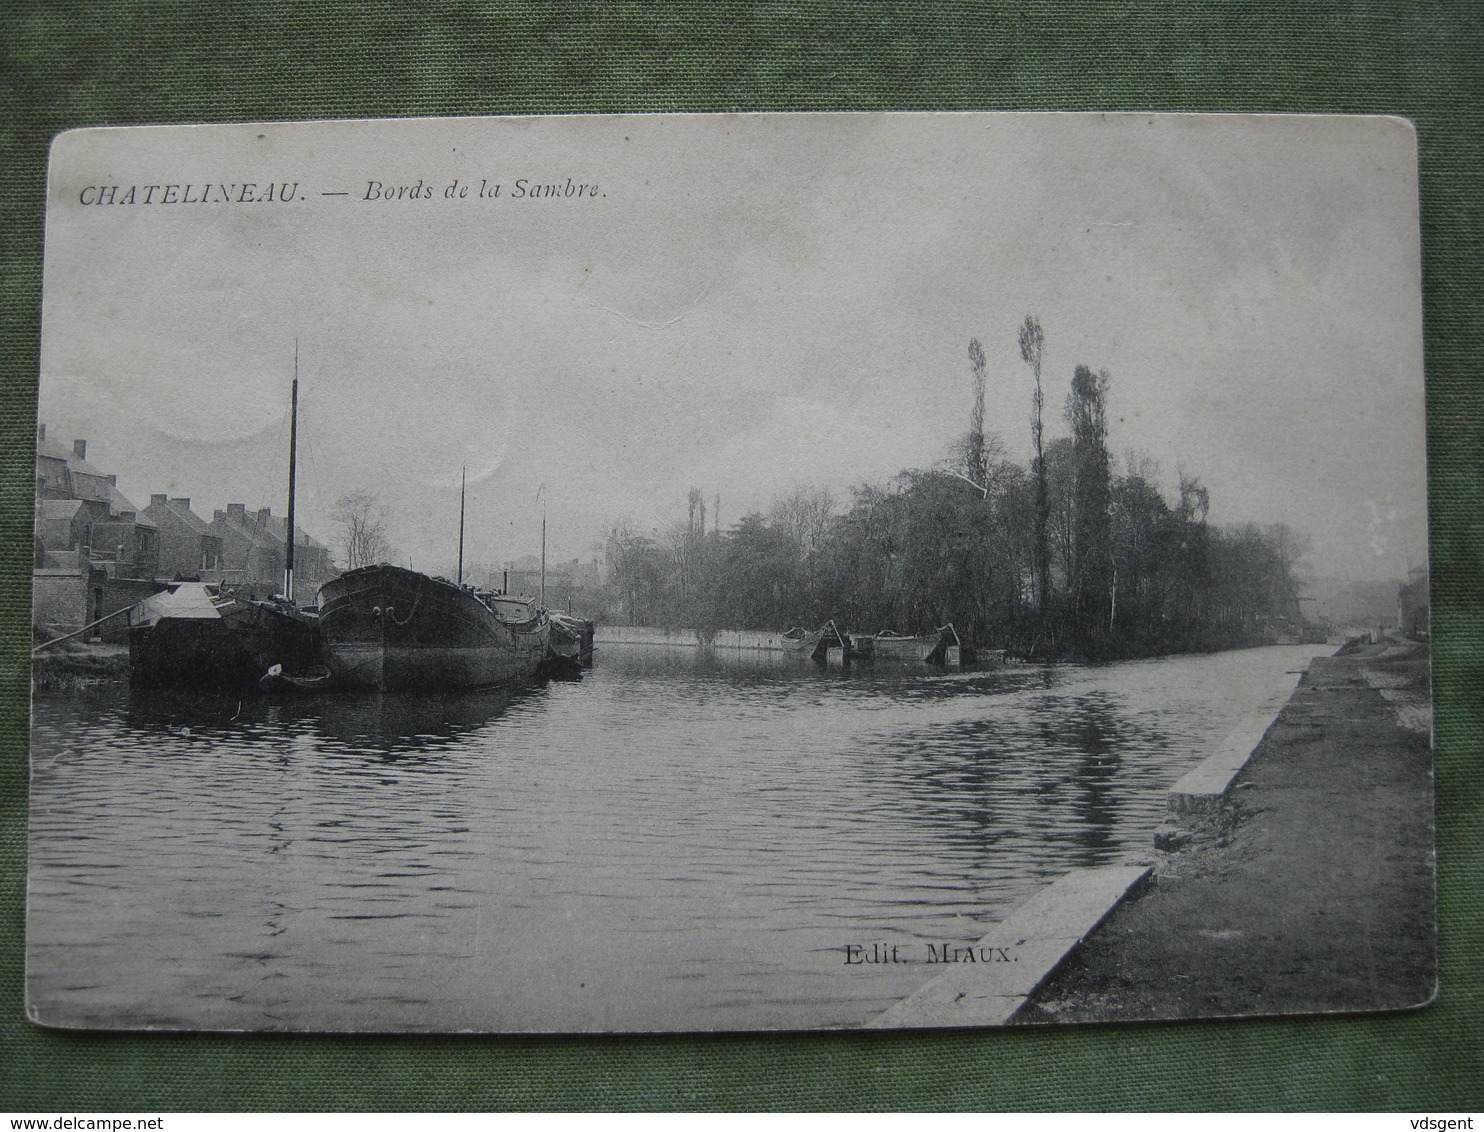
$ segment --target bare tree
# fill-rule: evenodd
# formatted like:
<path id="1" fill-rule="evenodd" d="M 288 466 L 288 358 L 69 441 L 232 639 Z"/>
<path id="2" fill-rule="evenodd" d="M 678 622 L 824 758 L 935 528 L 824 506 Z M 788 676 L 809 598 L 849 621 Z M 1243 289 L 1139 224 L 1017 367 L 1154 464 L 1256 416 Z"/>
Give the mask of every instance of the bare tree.
<path id="1" fill-rule="evenodd" d="M 1179 481 L 1178 491 L 1179 497 L 1178 515 L 1182 524 L 1205 524 L 1210 505 L 1209 490 L 1200 483 L 1199 477 L 1187 474 L 1182 466 L 1178 471 Z"/>
<path id="2" fill-rule="evenodd" d="M 396 552 L 385 535 L 386 511 L 375 495 L 362 491 L 341 496 L 330 515 L 341 527 L 341 545 L 344 551 L 348 570 L 392 559 Z"/>
<path id="3" fill-rule="evenodd" d="M 1157 491 L 1161 480 L 1161 468 L 1156 458 L 1148 450 L 1126 447 L 1123 451 L 1124 477 L 1128 479 L 1136 479 L 1142 481 Z"/>
<path id="4" fill-rule="evenodd" d="M 1303 619 L 1298 596 L 1302 583 L 1299 574 L 1300 561 L 1304 558 L 1311 546 L 1311 537 L 1297 531 L 1284 523 L 1266 525 L 1261 529 L 1274 563 L 1272 600 L 1275 608 L 1296 620 Z"/>
<path id="5" fill-rule="evenodd" d="M 786 533 L 802 560 L 816 554 L 822 546 L 838 506 L 833 495 L 826 489 L 800 485 L 774 499 L 770 510 L 769 519 L 774 526 Z"/>

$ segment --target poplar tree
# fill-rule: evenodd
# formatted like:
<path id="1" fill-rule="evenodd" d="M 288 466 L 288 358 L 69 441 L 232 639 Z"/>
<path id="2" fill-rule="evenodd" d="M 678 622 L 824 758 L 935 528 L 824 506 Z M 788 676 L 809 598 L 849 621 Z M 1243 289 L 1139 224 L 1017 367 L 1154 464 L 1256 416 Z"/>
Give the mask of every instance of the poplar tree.
<path id="1" fill-rule="evenodd" d="M 1109 380 L 1106 370 L 1095 374 L 1086 366 L 1077 366 L 1064 412 L 1072 433 L 1073 475 L 1071 495 L 1072 547 L 1071 591 L 1074 629 L 1086 643 L 1106 620 L 1111 588 L 1110 527 L 1111 473 L 1106 442 L 1106 396 Z"/>
<path id="2" fill-rule="evenodd" d="M 1035 459 L 1036 501 L 1035 524 L 1035 562 L 1038 609 L 1042 629 L 1046 629 L 1049 600 L 1049 496 L 1043 446 L 1043 416 L 1044 400 L 1041 377 L 1044 336 L 1038 318 L 1029 314 L 1019 330 L 1018 339 L 1022 359 L 1031 367 L 1034 380 L 1033 406 L 1031 427 Z"/>
<path id="3" fill-rule="evenodd" d="M 972 374 L 972 395 L 971 418 L 967 450 L 967 474 L 981 489 L 987 485 L 987 463 L 985 455 L 984 416 L 986 381 L 986 356 L 981 343 L 977 338 L 970 341 L 968 348 Z"/>

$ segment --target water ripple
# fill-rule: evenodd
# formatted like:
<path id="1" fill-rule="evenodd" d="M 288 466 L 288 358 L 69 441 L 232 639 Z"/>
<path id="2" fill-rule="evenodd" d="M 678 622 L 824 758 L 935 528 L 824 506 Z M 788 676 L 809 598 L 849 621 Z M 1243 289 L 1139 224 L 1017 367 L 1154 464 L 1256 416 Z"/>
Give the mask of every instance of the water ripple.
<path id="1" fill-rule="evenodd" d="M 80 1025 L 294 1029 L 664 1029 L 850 1025 L 924 982 L 922 968 L 845 969 L 844 944 L 973 940 L 1043 883 L 1070 868 L 1142 856 L 1164 808 L 1164 791 L 1305 655 L 1289 648 L 1113 665 L 958 673 L 848 672 L 612 648 L 584 679 L 512 694 L 436 697 L 362 696 L 256 703 L 114 692 L 80 700 L 36 700 L 33 725 L 28 954 L 29 995 L 47 1021 Z"/>

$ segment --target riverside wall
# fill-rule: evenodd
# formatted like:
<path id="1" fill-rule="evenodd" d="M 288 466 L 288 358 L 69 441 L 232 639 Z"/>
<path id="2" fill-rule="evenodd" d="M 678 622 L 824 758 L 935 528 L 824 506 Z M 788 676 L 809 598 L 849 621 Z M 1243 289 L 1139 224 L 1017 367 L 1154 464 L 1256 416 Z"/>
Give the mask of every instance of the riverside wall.
<path id="1" fill-rule="evenodd" d="M 745 651 L 784 652 L 785 647 L 781 633 L 747 630 L 718 630 L 705 639 L 696 629 L 669 629 L 646 627 L 600 625 L 595 628 L 594 645 L 651 645 L 696 648 L 705 647 Z"/>

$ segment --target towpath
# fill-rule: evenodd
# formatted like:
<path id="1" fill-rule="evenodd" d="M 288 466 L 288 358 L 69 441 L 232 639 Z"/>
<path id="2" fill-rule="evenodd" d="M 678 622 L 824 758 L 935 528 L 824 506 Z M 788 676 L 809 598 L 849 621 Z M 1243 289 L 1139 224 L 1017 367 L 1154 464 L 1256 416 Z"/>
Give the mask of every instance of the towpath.
<path id="1" fill-rule="evenodd" d="M 1103 921 L 1017 1012 L 1014 1023 L 1148 1019 L 1387 1009 L 1420 1005 L 1433 995 L 1435 978 L 1434 856 L 1428 660 L 1424 646 L 1393 640 L 1315 661 L 1217 811 L 1182 817 L 1183 847 L 1155 854 L 1155 879 Z"/>

